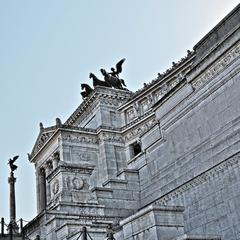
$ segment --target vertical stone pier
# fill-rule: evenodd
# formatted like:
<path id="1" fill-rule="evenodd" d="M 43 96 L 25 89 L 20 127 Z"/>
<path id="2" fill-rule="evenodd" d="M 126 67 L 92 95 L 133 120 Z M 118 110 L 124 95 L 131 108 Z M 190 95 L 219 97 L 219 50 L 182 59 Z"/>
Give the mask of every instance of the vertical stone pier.
<path id="1" fill-rule="evenodd" d="M 9 231 L 12 231 L 14 233 L 18 233 L 19 229 L 19 228 L 16 222 L 16 211 L 15 194 L 15 185 L 16 179 L 13 172 L 11 172 L 10 175 L 9 179 L 8 177 L 8 182 L 10 186 L 10 196 L 9 200 L 10 208 L 10 216 Z"/>

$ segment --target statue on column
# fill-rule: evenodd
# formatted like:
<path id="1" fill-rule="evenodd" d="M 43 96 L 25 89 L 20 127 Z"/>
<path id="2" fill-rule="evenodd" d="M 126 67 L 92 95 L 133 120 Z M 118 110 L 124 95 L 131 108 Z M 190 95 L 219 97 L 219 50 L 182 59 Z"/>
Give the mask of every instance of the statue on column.
<path id="1" fill-rule="evenodd" d="M 17 160 L 19 156 L 17 155 L 18 156 L 14 156 L 11 160 L 11 157 L 8 161 L 8 165 L 10 166 L 11 173 L 10 171 L 10 177 L 8 178 L 8 182 L 10 187 L 9 198 L 10 222 L 8 226 L 9 233 L 10 235 L 10 239 L 13 239 L 13 233 L 18 233 L 19 228 L 16 221 L 16 215 L 15 190 L 15 185 L 16 179 L 14 176 L 14 172 L 17 168 L 17 165 L 14 164 L 16 160 Z"/>
<path id="2" fill-rule="evenodd" d="M 14 164 L 14 162 L 19 158 L 18 154 L 17 156 L 14 156 L 12 160 L 11 157 L 8 161 L 8 165 L 10 166 L 11 172 L 12 173 L 17 169 L 17 165 Z"/>

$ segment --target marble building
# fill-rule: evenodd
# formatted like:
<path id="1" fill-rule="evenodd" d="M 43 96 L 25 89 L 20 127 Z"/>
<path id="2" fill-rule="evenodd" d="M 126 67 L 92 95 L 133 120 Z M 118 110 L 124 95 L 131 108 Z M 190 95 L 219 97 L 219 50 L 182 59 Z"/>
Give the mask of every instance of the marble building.
<path id="1" fill-rule="evenodd" d="M 54 126 L 46 127 L 40 124 L 40 132 L 29 158 L 36 170 L 37 200 L 38 215 L 24 227 L 25 235 L 30 239 L 59 240 L 75 240 L 79 238 L 82 227 L 86 227 L 88 235 L 95 240 L 108 239 L 109 232 L 113 232 L 115 240 L 184 240 L 216 239 L 233 240 L 240 239 L 240 4 L 193 47 L 193 51 L 188 51 L 187 55 L 163 73 L 136 92 L 97 86 L 64 123 L 58 118 Z"/>

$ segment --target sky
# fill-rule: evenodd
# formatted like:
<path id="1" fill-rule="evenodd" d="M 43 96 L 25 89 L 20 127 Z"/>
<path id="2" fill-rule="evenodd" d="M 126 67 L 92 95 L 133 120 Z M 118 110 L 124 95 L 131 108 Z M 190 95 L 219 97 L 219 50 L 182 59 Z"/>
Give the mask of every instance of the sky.
<path id="1" fill-rule="evenodd" d="M 36 215 L 36 195 L 34 166 L 28 162 L 27 153 L 31 151 L 39 132 L 39 122 L 43 122 L 44 126 L 54 125 L 56 117 L 62 118 L 63 123 L 82 101 L 80 94 L 80 83 L 92 84 L 88 77 L 91 71 L 100 78 L 99 68 L 111 69 L 121 58 L 126 58 L 121 76 L 125 81 L 130 90 L 135 91 L 156 77 L 158 72 L 163 72 L 170 67 L 172 62 L 176 62 L 186 55 L 188 49 L 191 50 L 195 44 L 238 4 L 239 0 L 120 0 L 90 0 L 86 1 L 76 0 L 43 0 L 39 1 L 27 0 L 1 0 L 0 5 L 0 150 L 0 216 L 9 219 L 9 188 L 7 180 L 9 175 L 8 158 L 19 155 L 18 168 L 15 174 L 17 178 L 16 189 L 17 213 L 17 219 L 22 218 L 29 221 Z"/>

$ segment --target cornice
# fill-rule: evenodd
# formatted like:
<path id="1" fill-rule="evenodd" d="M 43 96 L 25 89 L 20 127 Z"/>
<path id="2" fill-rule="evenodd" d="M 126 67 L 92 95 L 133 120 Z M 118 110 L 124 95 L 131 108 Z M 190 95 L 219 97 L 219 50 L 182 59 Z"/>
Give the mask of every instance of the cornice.
<path id="1" fill-rule="evenodd" d="M 94 90 L 90 95 L 89 97 L 85 99 L 73 113 L 66 121 L 65 124 L 68 125 L 73 125 L 79 118 L 89 107 L 94 101 L 95 100 L 100 98 L 109 99 L 115 99 L 120 100 L 120 102 L 128 101 L 127 100 L 132 94 L 133 93 L 127 90 L 118 90 L 110 88 L 97 86 Z"/>
<path id="2" fill-rule="evenodd" d="M 97 131 L 95 129 L 91 129 L 74 126 L 71 126 L 63 124 L 64 125 L 58 126 L 57 125 L 42 129 L 39 134 L 37 139 L 35 143 L 32 151 L 31 154 L 28 155 L 28 158 L 30 162 L 33 162 L 35 157 L 39 154 L 51 139 L 60 131 L 66 131 L 82 133 L 88 134 L 95 135 Z"/>
<path id="3" fill-rule="evenodd" d="M 159 75 L 157 78 L 152 80 L 149 84 L 145 84 L 143 88 L 138 90 L 132 94 L 131 98 L 124 104 L 119 107 L 119 110 L 122 110 L 135 101 L 146 95 L 150 92 L 156 89 L 156 86 L 165 82 L 168 82 L 169 79 L 170 81 L 172 77 L 182 69 L 188 68 L 192 64 L 195 57 L 195 52 L 193 51 L 188 51 L 188 55 L 184 57 L 179 61 L 176 63 L 173 62 L 173 64 L 171 68 L 167 69 L 164 73 L 160 74 Z"/>
<path id="4" fill-rule="evenodd" d="M 213 28 L 192 48 L 196 51 L 197 58 L 199 58 L 199 54 L 201 59 L 202 58 L 206 57 L 204 55 L 209 53 L 210 52 L 212 47 L 213 49 L 215 45 L 219 45 L 219 41 L 220 43 L 225 37 L 233 32 L 235 28 L 239 26 L 239 18 L 240 4 L 239 4 L 226 16 Z"/>

